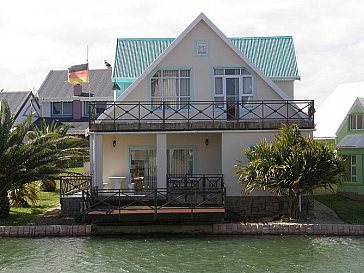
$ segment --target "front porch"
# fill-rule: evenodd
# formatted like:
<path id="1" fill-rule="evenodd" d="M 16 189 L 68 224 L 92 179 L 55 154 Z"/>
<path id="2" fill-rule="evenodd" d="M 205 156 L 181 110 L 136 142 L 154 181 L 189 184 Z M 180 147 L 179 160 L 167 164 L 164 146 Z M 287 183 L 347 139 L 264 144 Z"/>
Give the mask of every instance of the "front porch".
<path id="1" fill-rule="evenodd" d="M 76 216 L 84 222 L 101 223 L 114 222 L 126 223 L 166 222 L 179 222 L 177 221 L 189 222 L 210 221 L 215 222 L 222 221 L 225 216 L 225 205 L 226 193 L 222 175 L 171 176 L 167 177 L 168 188 L 141 189 L 101 189 L 96 186 L 91 186 L 91 180 L 81 176 L 71 176 L 62 177 L 61 182 L 61 196 L 62 212 L 69 211 L 73 211 L 73 216 Z M 73 207 L 72 210 L 69 209 L 71 203 Z"/>

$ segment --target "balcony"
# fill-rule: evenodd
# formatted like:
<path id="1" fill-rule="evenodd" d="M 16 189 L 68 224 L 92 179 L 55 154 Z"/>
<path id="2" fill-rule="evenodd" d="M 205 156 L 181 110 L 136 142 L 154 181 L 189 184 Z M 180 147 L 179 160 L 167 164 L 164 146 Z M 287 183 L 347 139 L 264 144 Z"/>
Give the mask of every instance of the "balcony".
<path id="1" fill-rule="evenodd" d="M 302 129 L 314 129 L 314 104 L 313 100 L 263 100 L 261 101 L 240 102 L 222 101 L 215 102 L 207 101 L 179 102 L 137 102 L 133 101 L 123 102 L 109 102 L 105 111 L 100 113 L 98 102 L 90 103 L 89 110 L 90 115 L 89 124 L 90 131 L 95 132 L 119 132 L 142 131 L 189 131 L 200 130 L 204 131 L 221 130 L 260 130 L 279 129 L 283 123 L 295 123 Z M 105 107 L 104 102 L 102 107 Z"/>

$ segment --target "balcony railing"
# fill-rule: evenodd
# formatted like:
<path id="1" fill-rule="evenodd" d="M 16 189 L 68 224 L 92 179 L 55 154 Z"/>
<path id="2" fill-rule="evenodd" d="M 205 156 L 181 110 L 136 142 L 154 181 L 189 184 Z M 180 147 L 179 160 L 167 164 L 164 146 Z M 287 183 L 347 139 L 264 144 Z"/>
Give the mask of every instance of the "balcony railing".
<path id="1" fill-rule="evenodd" d="M 314 102 L 310 100 L 264 100 L 260 101 L 240 102 L 242 101 L 225 101 L 213 102 L 209 101 L 175 102 L 166 101 L 162 102 L 109 102 L 106 109 L 103 113 L 98 113 L 99 106 L 97 102 L 90 103 L 90 131 L 130 131 L 143 130 L 147 131 L 168 130 L 212 130 L 214 129 L 223 130 L 266 129 L 276 129 L 280 127 L 282 123 L 295 123 L 302 128 L 310 129 L 314 128 Z"/>

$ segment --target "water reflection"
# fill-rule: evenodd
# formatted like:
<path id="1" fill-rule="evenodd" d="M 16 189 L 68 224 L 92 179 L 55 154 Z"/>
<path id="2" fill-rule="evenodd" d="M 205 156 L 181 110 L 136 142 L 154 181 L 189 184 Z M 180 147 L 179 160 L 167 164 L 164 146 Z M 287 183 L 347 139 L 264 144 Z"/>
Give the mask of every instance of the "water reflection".
<path id="1" fill-rule="evenodd" d="M 353 272 L 361 272 L 364 262 L 361 258 L 364 254 L 364 239 L 360 237 L 318 237 L 296 236 L 222 236 L 176 237 L 165 236 L 161 237 L 98 237 L 78 238 L 0 239 L 0 272 L 116 272 L 340 272 L 344 271 Z"/>

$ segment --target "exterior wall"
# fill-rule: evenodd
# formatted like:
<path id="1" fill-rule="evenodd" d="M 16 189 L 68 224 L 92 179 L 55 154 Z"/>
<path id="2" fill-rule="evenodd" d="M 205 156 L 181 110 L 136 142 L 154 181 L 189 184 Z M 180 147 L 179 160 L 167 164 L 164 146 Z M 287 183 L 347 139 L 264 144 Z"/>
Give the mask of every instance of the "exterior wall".
<path id="1" fill-rule="evenodd" d="M 349 193 L 363 195 L 364 198 L 364 149 L 339 149 L 338 152 L 340 155 L 349 156 L 356 156 L 356 172 L 356 182 L 351 182 L 344 180 L 343 179 L 342 183 L 340 187 L 338 187 L 338 192 Z"/>
<path id="2" fill-rule="evenodd" d="M 238 160 L 244 162 L 242 163 L 247 163 L 248 161 L 244 154 L 244 149 L 254 145 L 260 140 L 265 139 L 270 142 L 274 137 L 274 132 L 261 131 L 261 132 L 256 131 L 254 132 L 223 132 L 222 135 L 222 163 L 221 163 L 224 176 L 224 180 L 226 187 L 227 192 L 227 196 L 242 196 L 243 187 L 239 181 L 238 177 L 233 175 L 234 170 L 235 172 L 234 166 Z M 258 190 L 251 193 L 250 195 L 271 195 L 271 193 L 260 190 Z"/>
<path id="3" fill-rule="evenodd" d="M 339 143 L 346 135 L 363 134 L 364 134 L 364 130 L 350 130 L 350 126 L 349 119 L 348 115 L 346 115 L 344 120 L 340 127 L 340 129 L 337 133 L 337 143 Z M 363 112 L 362 108 L 357 104 L 352 110 L 350 114 L 362 114 Z"/>
<path id="4" fill-rule="evenodd" d="M 103 135 L 103 176 L 102 181 L 107 182 L 110 176 L 124 176 L 130 179 L 129 152 L 129 147 L 145 147 L 156 148 L 156 134 L 119 134 L 117 135 Z M 221 135 L 212 133 L 199 133 L 195 134 L 185 133 L 178 134 L 172 133 L 167 135 L 167 148 L 172 147 L 189 147 L 193 148 L 195 152 L 194 171 L 197 174 L 222 174 L 221 163 Z M 115 139 L 116 143 L 114 148 L 112 144 Z M 208 139 L 209 145 L 205 144 L 206 139 Z"/>
<path id="5" fill-rule="evenodd" d="M 243 164 L 248 162 L 248 161 L 244 154 L 244 149 L 255 145 L 259 141 L 265 139 L 269 141 L 273 140 L 275 131 L 250 131 L 246 132 L 222 132 L 222 164 L 222 172 L 224 175 L 224 181 L 226 185 L 227 196 L 235 196 L 248 195 L 242 192 L 244 188 L 239 181 L 238 177 L 233 175 L 234 171 L 235 171 L 234 166 L 238 160 L 243 162 Z M 249 194 L 249 196 L 269 196 L 273 194 L 269 192 L 261 190 L 256 190 Z M 303 132 L 304 135 L 312 137 L 312 132 Z"/>
<path id="6" fill-rule="evenodd" d="M 42 117 L 51 117 L 51 102 L 41 102 L 41 113 Z"/>
<path id="7" fill-rule="evenodd" d="M 249 68 L 234 51 L 227 46 L 224 41 L 219 38 L 204 22 L 200 22 L 160 63 L 159 68 L 186 68 L 191 68 L 191 82 L 192 80 L 191 97 L 191 101 L 213 101 L 213 80 L 212 75 L 214 67 L 244 67 Z M 125 100 L 132 101 L 150 101 L 150 91 L 149 80 L 151 75 L 148 76 L 129 94 Z M 255 77 L 256 97 L 254 98 L 260 100 L 265 99 L 281 99 L 261 78 L 253 73 L 253 77 Z M 209 55 L 206 57 L 195 57 L 194 45 L 196 41 L 202 41 L 208 41 L 209 45 Z"/>
<path id="8" fill-rule="evenodd" d="M 276 85 L 281 88 L 281 90 L 285 92 L 293 101 L 294 97 L 294 80 L 273 80 Z"/>

